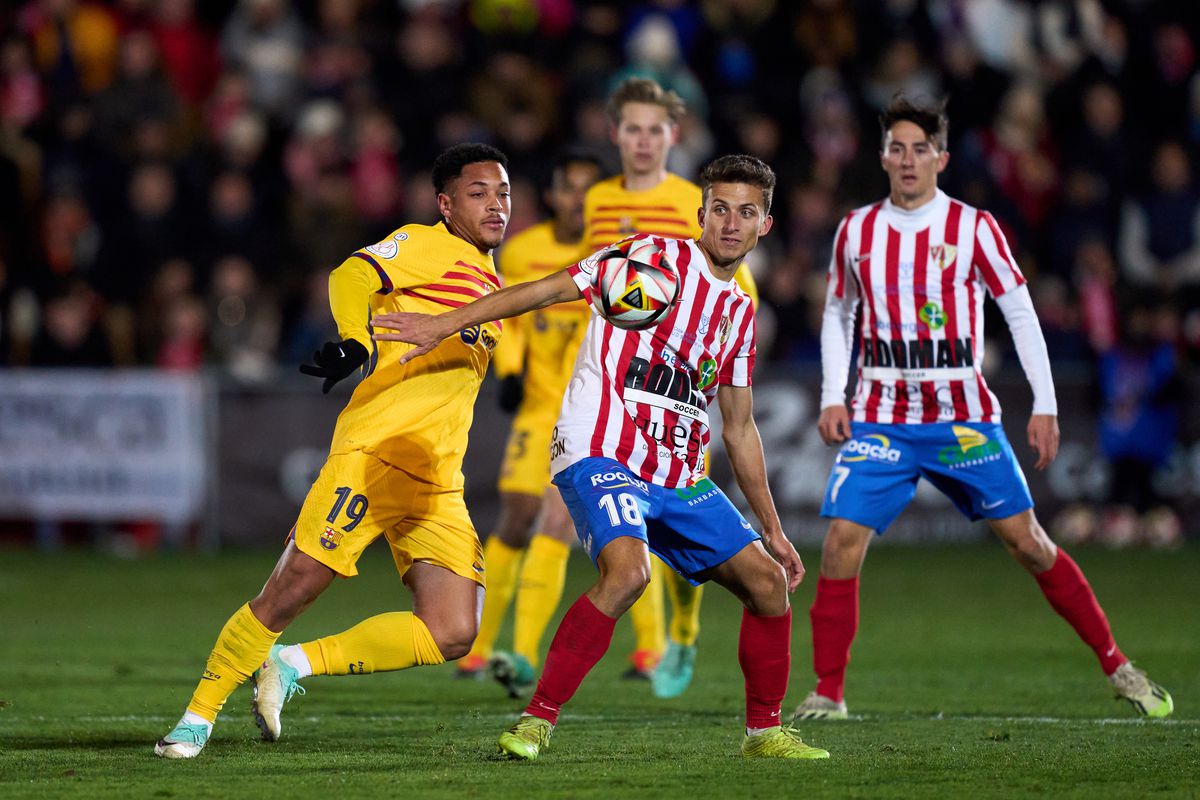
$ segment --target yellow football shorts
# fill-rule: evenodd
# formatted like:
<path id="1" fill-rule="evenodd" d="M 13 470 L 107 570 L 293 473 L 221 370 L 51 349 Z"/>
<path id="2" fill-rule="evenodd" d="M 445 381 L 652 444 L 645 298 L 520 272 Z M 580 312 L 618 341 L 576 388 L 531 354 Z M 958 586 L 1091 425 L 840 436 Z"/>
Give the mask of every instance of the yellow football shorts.
<path id="1" fill-rule="evenodd" d="M 386 537 L 398 570 L 402 577 L 416 560 L 430 563 L 485 585 L 482 546 L 467 511 L 462 489 L 434 486 L 361 450 L 330 455 L 305 500 L 293 532 L 297 548 L 347 578 L 357 574 L 356 562 L 365 548 L 382 534 Z"/>
<path id="2" fill-rule="evenodd" d="M 553 429 L 557 421 L 559 407 L 551 409 L 544 408 L 522 409 L 514 419 L 497 483 L 499 491 L 525 494 L 540 497 L 550 485 L 550 447 Z"/>

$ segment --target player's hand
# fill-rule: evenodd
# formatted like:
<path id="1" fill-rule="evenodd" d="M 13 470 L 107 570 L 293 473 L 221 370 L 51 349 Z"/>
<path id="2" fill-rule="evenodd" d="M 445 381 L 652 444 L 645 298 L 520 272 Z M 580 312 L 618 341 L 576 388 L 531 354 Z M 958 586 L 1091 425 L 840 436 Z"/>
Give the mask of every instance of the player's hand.
<path id="1" fill-rule="evenodd" d="M 414 344 L 414 348 L 400 356 L 399 363 L 404 364 L 431 351 L 447 336 L 455 331 L 449 330 L 443 331 L 444 325 L 438 324 L 439 316 L 407 312 L 394 312 L 377 316 L 372 318 L 372 326 L 377 329 L 382 328 L 395 332 L 389 333 L 374 332 L 373 339 L 380 341 L 396 341 Z"/>
<path id="2" fill-rule="evenodd" d="M 851 437 L 851 426 L 848 411 L 844 405 L 828 406 L 821 410 L 818 425 L 819 434 L 826 445 L 833 445 L 843 443 Z"/>
<path id="3" fill-rule="evenodd" d="M 334 385 L 354 372 L 367 360 L 369 353 L 364 345 L 352 338 L 338 342 L 326 342 L 320 350 L 313 354 L 313 364 L 301 364 L 299 368 L 302 373 L 325 379 L 321 389 L 326 395 Z"/>
<path id="4" fill-rule="evenodd" d="M 805 568 L 801 559 L 794 547 L 781 530 L 763 533 L 763 543 L 769 554 L 784 567 L 788 582 L 788 592 L 794 591 L 803 580 L 805 573 Z"/>
<path id="5" fill-rule="evenodd" d="M 1040 471 L 1049 466 L 1056 456 L 1059 448 L 1060 440 L 1060 434 L 1056 415 L 1032 415 L 1029 422 L 1027 431 L 1029 444 L 1039 456 L 1034 468 Z"/>
<path id="6" fill-rule="evenodd" d="M 509 375 L 500 379 L 498 402 L 500 409 L 506 413 L 511 414 L 515 413 L 522 403 L 524 395 L 524 385 L 522 375 Z"/>

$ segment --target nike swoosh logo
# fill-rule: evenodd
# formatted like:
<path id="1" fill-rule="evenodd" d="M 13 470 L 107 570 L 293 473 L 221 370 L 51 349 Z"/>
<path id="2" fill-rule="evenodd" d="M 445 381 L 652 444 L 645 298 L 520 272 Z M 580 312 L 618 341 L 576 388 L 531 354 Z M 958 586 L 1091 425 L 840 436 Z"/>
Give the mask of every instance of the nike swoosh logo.
<path id="1" fill-rule="evenodd" d="M 1109 649 L 1106 653 L 1106 657 L 1110 657 L 1114 654 L 1116 650 L 1116 646 L 1115 645 Z"/>
<path id="2" fill-rule="evenodd" d="M 997 507 L 1003 504 L 1006 501 L 1004 499 L 991 503 L 982 503 L 981 506 L 984 510 L 989 510 Z"/>
<path id="3" fill-rule="evenodd" d="M 338 348 L 338 354 L 339 358 L 344 358 L 346 355 L 342 347 L 340 345 Z"/>

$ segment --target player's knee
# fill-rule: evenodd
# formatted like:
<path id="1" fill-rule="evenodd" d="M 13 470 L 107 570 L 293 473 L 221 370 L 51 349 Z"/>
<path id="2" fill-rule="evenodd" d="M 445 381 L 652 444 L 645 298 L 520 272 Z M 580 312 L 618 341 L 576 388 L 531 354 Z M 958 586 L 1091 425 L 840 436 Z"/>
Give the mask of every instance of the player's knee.
<path id="1" fill-rule="evenodd" d="M 750 613 L 759 616 L 778 616 L 786 612 L 788 606 L 787 593 L 787 576 L 782 566 L 768 557 L 756 569 L 748 585 L 749 591 L 746 595 L 745 606 Z"/>
<path id="2" fill-rule="evenodd" d="M 626 610 L 641 597 L 649 584 L 651 572 L 648 560 L 644 565 L 634 565 L 622 570 L 611 570 L 601 575 L 599 587 L 601 594 L 607 598 L 613 607 L 617 609 Z"/>
<path id="3" fill-rule="evenodd" d="M 461 622 L 462 623 L 444 624 L 431 628 L 430 632 L 439 650 L 446 661 L 451 661 L 465 656 L 470 650 L 474 642 L 477 630 L 473 623 Z"/>

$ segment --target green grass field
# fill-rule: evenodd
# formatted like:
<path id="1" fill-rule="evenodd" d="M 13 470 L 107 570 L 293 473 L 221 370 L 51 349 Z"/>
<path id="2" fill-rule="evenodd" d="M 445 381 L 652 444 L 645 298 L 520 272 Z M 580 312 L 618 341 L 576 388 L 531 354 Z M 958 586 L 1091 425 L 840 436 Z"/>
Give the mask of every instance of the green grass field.
<path id="1" fill-rule="evenodd" d="M 861 624 L 847 685 L 852 722 L 803 725 L 802 734 L 834 755 L 825 763 L 747 762 L 738 756 L 744 702 L 735 649 L 740 608 L 714 586 L 706 597 L 696 683 L 685 696 L 668 702 L 652 699 L 647 685 L 618 680 L 631 639 L 628 623 L 619 623 L 613 647 L 568 706 L 549 749 L 531 765 L 501 761 L 494 754 L 494 739 L 521 708 L 492 684 L 452 680 L 452 666 L 362 677 L 312 679 L 286 709 L 284 740 L 264 745 L 249 715 L 247 686 L 233 696 L 203 756 L 187 763 L 154 759 L 151 745 L 179 718 L 220 624 L 266 579 L 274 557 L 266 553 L 166 557 L 128 562 L 78 552 L 52 558 L 16 550 L 0 553 L 0 798 L 88 797 L 267 798 L 332 797 L 468 798 L 527 797 L 1200 797 L 1200 547 L 1173 553 L 1081 551 L 1075 554 L 1104 604 L 1124 650 L 1174 693 L 1177 716 L 1167 722 L 1143 723 L 1112 699 L 1094 658 L 1044 602 L 1034 583 L 995 545 L 949 549 L 877 548 L 864 571 Z M 363 560 L 361 578 L 337 583 L 284 636 L 287 643 L 335 632 L 373 613 L 407 606 L 407 597 L 384 550 L 376 548 Z M 816 579 L 796 591 L 792 681 L 784 709 L 786 715 L 812 686 L 807 614 Z M 590 564 L 576 551 L 566 592 L 571 600 L 593 579 Z M 818 554 L 803 552 L 814 575 Z"/>

